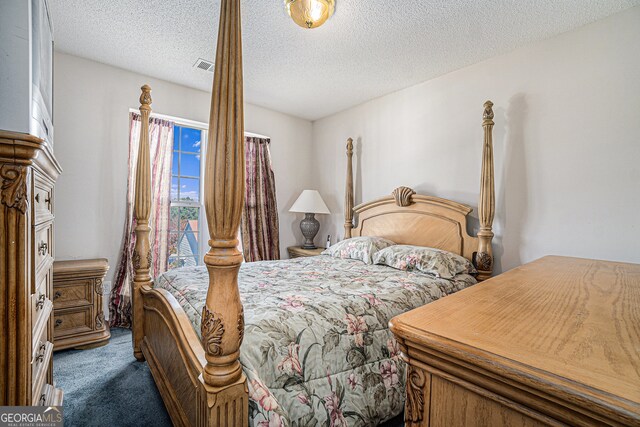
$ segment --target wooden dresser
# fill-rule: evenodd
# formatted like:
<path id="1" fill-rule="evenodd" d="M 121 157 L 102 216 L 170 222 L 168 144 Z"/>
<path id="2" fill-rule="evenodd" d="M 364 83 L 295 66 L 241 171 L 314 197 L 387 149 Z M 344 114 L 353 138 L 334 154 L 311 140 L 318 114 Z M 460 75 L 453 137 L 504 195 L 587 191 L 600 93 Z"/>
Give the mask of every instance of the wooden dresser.
<path id="1" fill-rule="evenodd" d="M 60 350 L 73 347 L 78 348 L 94 347 L 106 344 L 110 337 L 109 327 L 106 323 L 103 308 L 103 281 L 109 267 L 107 258 L 98 259 L 59 261 L 54 262 L 53 271 L 54 336 L 54 350 Z"/>
<path id="2" fill-rule="evenodd" d="M 488 280 L 470 288 L 392 319 L 392 331 L 400 342 L 404 357 L 409 362 L 405 418 L 408 426 L 491 426 L 598 425 L 640 426 L 640 265 L 561 257 L 545 257 Z"/>
<path id="3" fill-rule="evenodd" d="M 39 404 L 56 406 L 62 404 L 62 392 L 53 387 L 52 364 L 53 337 L 52 310 L 52 269 L 54 257 L 54 184 L 61 170 L 50 147 L 40 139 L 26 134 L 0 131 L 0 270 L 0 405 L 22 406 Z"/>

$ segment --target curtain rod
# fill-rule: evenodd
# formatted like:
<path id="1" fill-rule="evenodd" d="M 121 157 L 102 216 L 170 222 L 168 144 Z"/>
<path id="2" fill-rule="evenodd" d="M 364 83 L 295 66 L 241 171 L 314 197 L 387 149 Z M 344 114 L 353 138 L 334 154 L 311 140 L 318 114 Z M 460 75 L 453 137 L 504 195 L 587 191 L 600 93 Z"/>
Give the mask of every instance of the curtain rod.
<path id="1" fill-rule="evenodd" d="M 204 130 L 208 130 L 208 125 L 207 123 L 191 120 L 173 116 L 156 113 L 152 112 L 150 117 L 153 117 L 178 123 L 182 125 L 190 126 Z M 261 138 L 272 139 L 268 136 L 264 135 L 247 131 L 245 131 L 245 136 Z M 129 112 L 140 114 L 139 110 L 134 108 L 130 108 Z"/>

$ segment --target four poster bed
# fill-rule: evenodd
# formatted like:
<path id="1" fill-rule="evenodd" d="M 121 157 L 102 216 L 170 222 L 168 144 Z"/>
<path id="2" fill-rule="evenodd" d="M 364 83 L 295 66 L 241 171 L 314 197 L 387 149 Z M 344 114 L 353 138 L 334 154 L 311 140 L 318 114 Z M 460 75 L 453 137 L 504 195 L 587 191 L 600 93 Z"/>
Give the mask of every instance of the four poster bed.
<path id="1" fill-rule="evenodd" d="M 379 236 L 399 244 L 438 248 L 473 264 L 477 272 L 468 271 L 446 278 L 327 255 L 291 260 L 242 264 L 236 241 L 244 195 L 244 141 L 241 42 L 239 0 L 222 0 L 206 159 L 204 200 L 210 238 L 210 250 L 203 259 L 206 267 L 190 267 L 166 272 L 153 281 L 150 276 L 149 221 L 151 193 L 148 126 L 142 126 L 135 187 L 136 244 L 133 259 L 133 344 L 135 358 L 147 361 L 174 425 L 227 426 L 258 424 L 303 426 L 326 420 L 329 425 L 344 425 L 344 421 L 368 426 L 401 412 L 404 399 L 404 364 L 399 361 L 398 347 L 388 329 L 388 321 L 396 315 L 491 277 L 493 261 L 491 242 L 493 237 L 494 193 L 492 142 L 492 102 L 486 101 L 483 118 L 484 138 L 479 208 L 480 230 L 476 238 L 467 234 L 467 217 L 473 209 L 449 200 L 416 194 L 410 188 L 400 187 L 389 196 L 353 207 L 352 140 L 348 139 L 345 208 L 345 237 Z M 147 123 L 151 110 L 150 88 L 144 85 L 140 96 L 142 123 Z M 357 227 L 353 222 L 354 213 L 358 215 Z"/>

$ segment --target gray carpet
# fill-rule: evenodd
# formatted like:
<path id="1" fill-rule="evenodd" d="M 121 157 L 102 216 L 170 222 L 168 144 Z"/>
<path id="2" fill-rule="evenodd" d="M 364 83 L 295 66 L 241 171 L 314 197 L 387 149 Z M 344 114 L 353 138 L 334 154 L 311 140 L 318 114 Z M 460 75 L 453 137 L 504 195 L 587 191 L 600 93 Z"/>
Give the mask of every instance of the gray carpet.
<path id="1" fill-rule="evenodd" d="M 91 350 L 63 350 L 54 354 L 54 378 L 56 385 L 64 390 L 64 426 L 110 426 L 171 426 L 171 422 L 152 377 L 147 364 L 138 362 L 133 356 L 130 330 L 123 329 L 111 329 L 112 337 L 108 345 Z"/>
<path id="2" fill-rule="evenodd" d="M 112 337 L 108 345 L 91 350 L 64 350 L 54 354 L 54 378 L 58 387 L 64 390 L 64 426 L 120 427 L 137 426 L 171 426 L 170 420 L 146 363 L 137 362 L 132 354 L 131 331 L 123 329 L 111 329 Z M 403 425 L 401 415 L 379 427 L 398 427 Z"/>

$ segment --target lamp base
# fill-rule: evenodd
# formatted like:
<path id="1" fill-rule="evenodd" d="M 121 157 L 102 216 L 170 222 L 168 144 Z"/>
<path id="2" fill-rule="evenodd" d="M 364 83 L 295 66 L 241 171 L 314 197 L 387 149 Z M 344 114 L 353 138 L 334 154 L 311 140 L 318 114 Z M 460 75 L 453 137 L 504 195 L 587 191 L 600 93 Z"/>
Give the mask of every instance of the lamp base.
<path id="1" fill-rule="evenodd" d="M 305 240 L 302 246 L 303 249 L 317 249 L 314 243 L 314 239 L 318 232 L 320 227 L 320 223 L 315 217 L 315 213 L 305 213 L 305 217 L 300 224 L 300 228 L 305 239 Z"/>

